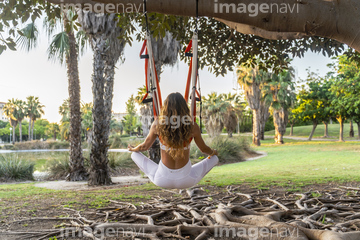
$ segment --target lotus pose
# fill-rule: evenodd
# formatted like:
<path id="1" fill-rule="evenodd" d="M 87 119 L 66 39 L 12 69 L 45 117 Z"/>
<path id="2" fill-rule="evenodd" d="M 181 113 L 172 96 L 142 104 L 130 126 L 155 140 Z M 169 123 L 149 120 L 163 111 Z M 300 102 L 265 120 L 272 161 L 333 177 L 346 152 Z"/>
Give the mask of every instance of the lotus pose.
<path id="1" fill-rule="evenodd" d="M 133 160 L 137 165 L 149 178 L 155 185 L 164 188 L 171 188 L 182 189 L 191 187 L 197 184 L 218 162 L 217 151 L 207 146 L 202 138 L 199 126 L 192 120 L 188 106 L 183 96 L 179 93 L 171 93 L 166 99 L 162 108 L 160 116 L 156 118 L 151 127 L 149 134 L 143 143 L 135 147 L 129 145 L 128 149 L 133 152 L 131 156 Z M 161 162 L 157 164 L 139 152 L 148 150 L 157 138 L 159 136 L 161 152 Z M 193 138 L 200 151 L 210 156 L 199 163 L 192 165 L 190 159 L 190 144 Z"/>

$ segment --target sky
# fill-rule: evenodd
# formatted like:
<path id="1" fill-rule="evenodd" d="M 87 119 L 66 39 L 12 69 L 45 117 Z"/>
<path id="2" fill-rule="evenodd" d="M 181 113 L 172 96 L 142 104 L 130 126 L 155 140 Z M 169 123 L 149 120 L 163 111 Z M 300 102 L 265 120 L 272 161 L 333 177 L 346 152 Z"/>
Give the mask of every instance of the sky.
<path id="1" fill-rule="evenodd" d="M 0 102 L 7 102 L 8 99 L 15 98 L 26 100 L 26 97 L 31 95 L 39 97 L 40 102 L 45 106 L 45 113 L 43 117 L 51 122 L 59 122 L 61 117 L 58 110 L 64 99 L 68 98 L 68 89 L 66 66 L 59 63 L 48 60 L 47 55 L 47 48 L 49 44 L 47 36 L 39 28 L 40 33 L 39 42 L 37 47 L 27 52 L 21 49 L 14 51 L 6 50 L 0 57 Z M 138 88 L 144 85 L 144 60 L 138 58 L 142 43 L 134 41 L 131 47 L 127 45 L 125 49 L 125 62 L 117 64 L 115 76 L 113 104 L 113 112 L 125 112 L 125 103 L 132 94 L 136 95 Z M 187 63 L 179 62 L 173 67 L 165 67 L 161 77 L 160 86 L 164 100 L 170 92 L 177 92 L 184 93 L 188 69 Z M 230 72 L 223 77 L 217 77 L 204 69 L 199 72 L 202 95 L 206 95 L 214 91 L 218 93 L 227 93 L 231 92 L 235 93 L 238 88 L 236 82 L 236 77 L 234 72 Z M 325 66 L 332 61 L 324 55 L 307 52 L 304 58 L 295 58 L 291 65 L 296 69 L 297 77 L 304 79 L 306 76 L 306 68 L 311 67 L 312 71 L 318 70 L 320 75 L 324 75 L 329 69 Z M 91 80 L 92 68 L 92 52 L 89 48 L 84 55 L 82 55 L 79 61 L 79 69 L 81 89 L 81 100 L 84 102 L 92 102 Z"/>

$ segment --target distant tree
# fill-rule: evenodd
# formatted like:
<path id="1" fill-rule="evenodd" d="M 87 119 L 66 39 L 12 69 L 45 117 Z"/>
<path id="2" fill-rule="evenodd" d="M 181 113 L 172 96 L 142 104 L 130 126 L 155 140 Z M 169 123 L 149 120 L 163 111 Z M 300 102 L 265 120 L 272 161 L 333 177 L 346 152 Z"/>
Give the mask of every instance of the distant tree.
<path id="1" fill-rule="evenodd" d="M 260 69 L 260 67 L 256 65 L 254 66 L 241 65 L 236 68 L 238 83 L 243 90 L 247 101 L 249 105 L 253 112 L 253 144 L 260 146 L 261 132 L 261 126 L 260 121 L 262 117 L 260 113 L 260 107 L 262 96 L 261 89 L 263 84 L 270 78 L 270 74 Z"/>
<path id="2" fill-rule="evenodd" d="M 18 121 L 16 118 L 16 103 L 17 101 L 13 98 L 14 99 L 9 99 L 7 103 L 4 105 L 3 109 L 5 116 L 9 118 L 9 121 L 12 128 L 13 134 L 13 136 L 12 143 L 15 144 L 15 129 L 18 123 Z"/>
<path id="3" fill-rule="evenodd" d="M 289 68 L 289 69 L 278 74 L 273 74 L 271 78 L 268 79 L 264 85 L 262 90 L 264 94 L 264 101 L 269 105 L 272 110 L 273 114 L 273 118 L 275 129 L 275 143 L 279 144 L 283 144 L 283 135 L 285 134 L 288 121 L 288 116 L 289 110 L 293 105 L 296 97 L 295 93 L 294 70 L 293 68 Z"/>
<path id="4" fill-rule="evenodd" d="M 224 121 L 225 115 L 229 106 L 229 103 L 222 100 L 222 95 L 217 94 L 216 92 L 212 92 L 212 93 L 202 97 L 203 107 L 203 111 L 205 126 L 206 130 L 210 137 L 214 137 L 220 135 L 221 132 L 224 127 Z"/>
<path id="5" fill-rule="evenodd" d="M 224 120 L 224 127 L 226 128 L 229 137 L 232 137 L 232 133 L 237 129 L 239 119 L 242 117 L 242 113 L 245 107 L 245 103 L 242 100 L 242 96 L 238 94 L 233 94 L 229 93 L 227 94 L 221 94 L 221 97 L 223 101 L 227 103 L 227 107 L 226 112 L 225 111 L 223 122 Z"/>
<path id="6" fill-rule="evenodd" d="M 136 116 L 136 112 L 135 99 L 133 95 L 131 95 L 131 96 L 126 103 L 126 112 L 127 114 L 122 121 L 122 124 L 125 132 L 129 134 L 133 133 L 138 128 L 140 123 L 139 123 L 137 118 Z"/>
<path id="7" fill-rule="evenodd" d="M 296 115 L 295 117 L 303 121 L 312 121 L 313 127 L 308 139 L 311 140 L 316 128 L 319 123 L 324 122 L 325 126 L 325 137 L 327 134 L 327 130 L 329 118 L 332 116 L 333 112 L 331 101 L 333 96 L 329 91 L 330 90 L 331 82 L 326 78 L 322 78 L 316 73 L 312 72 L 308 70 L 306 82 L 306 85 L 302 86 L 302 87 L 297 96 L 298 104 L 296 108 L 291 111 Z"/>
<path id="8" fill-rule="evenodd" d="M 57 134 L 61 133 L 60 132 L 60 128 L 58 124 L 56 123 L 50 123 L 48 127 L 45 132 L 48 136 L 53 137 L 54 142 L 57 138 Z"/>
<path id="9" fill-rule="evenodd" d="M 81 109 L 81 113 L 82 123 L 81 121 L 82 130 L 88 143 L 90 144 L 93 136 L 93 119 L 92 112 L 93 104 L 91 103 L 82 103 Z"/>
<path id="10" fill-rule="evenodd" d="M 28 139 L 30 142 L 33 138 L 33 136 L 34 122 L 41 117 L 42 114 L 44 114 L 44 109 L 43 111 L 44 105 L 41 104 L 38 97 L 30 96 L 28 98 L 27 96 L 26 107 L 26 116 L 29 117 L 29 121 L 28 134 L 29 135 Z"/>
<path id="11" fill-rule="evenodd" d="M 332 76 L 332 85 L 330 90 L 334 96 L 331 103 L 332 103 L 334 110 L 337 119 L 340 124 L 340 128 L 339 141 L 344 141 L 343 132 L 343 124 L 345 119 L 353 119 L 357 124 L 359 130 L 360 124 L 360 100 L 358 96 L 360 89 L 360 66 L 356 62 L 351 60 L 344 55 L 337 57 L 335 63 L 329 65 L 333 71 L 328 74 Z"/>

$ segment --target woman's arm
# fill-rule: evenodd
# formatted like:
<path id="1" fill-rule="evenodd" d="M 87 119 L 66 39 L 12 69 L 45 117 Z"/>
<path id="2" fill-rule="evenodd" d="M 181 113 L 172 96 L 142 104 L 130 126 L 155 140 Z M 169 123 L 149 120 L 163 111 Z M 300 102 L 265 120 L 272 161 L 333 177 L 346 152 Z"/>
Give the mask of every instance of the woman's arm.
<path id="1" fill-rule="evenodd" d="M 149 133 L 144 142 L 135 147 L 134 147 L 129 144 L 128 146 L 128 150 L 131 151 L 136 152 L 147 151 L 152 145 L 155 141 L 157 137 L 156 130 L 157 121 L 155 120 L 152 125 Z"/>
<path id="2" fill-rule="evenodd" d="M 213 149 L 212 149 L 208 146 L 206 144 L 203 139 L 201 135 L 201 132 L 199 127 L 197 123 L 195 123 L 193 127 L 194 139 L 196 144 L 202 153 L 208 154 L 209 156 L 218 155 L 218 154 L 217 150 Z"/>

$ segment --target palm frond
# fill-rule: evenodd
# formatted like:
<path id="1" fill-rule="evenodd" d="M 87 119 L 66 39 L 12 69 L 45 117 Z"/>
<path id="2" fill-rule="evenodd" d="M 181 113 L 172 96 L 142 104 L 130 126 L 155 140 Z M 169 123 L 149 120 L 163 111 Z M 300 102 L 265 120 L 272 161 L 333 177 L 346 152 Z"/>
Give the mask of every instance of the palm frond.
<path id="1" fill-rule="evenodd" d="M 20 30 L 21 34 L 17 39 L 16 42 L 21 48 L 27 51 L 29 51 L 37 46 L 38 34 L 38 30 L 34 22 L 27 24 L 24 28 Z"/>
<path id="2" fill-rule="evenodd" d="M 61 65 L 64 61 L 66 56 L 69 52 L 69 39 L 67 33 L 64 31 L 54 35 L 54 36 L 52 41 L 47 51 L 48 53 L 48 57 L 49 61 L 50 59 L 54 61 L 60 61 Z"/>

